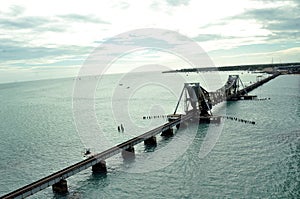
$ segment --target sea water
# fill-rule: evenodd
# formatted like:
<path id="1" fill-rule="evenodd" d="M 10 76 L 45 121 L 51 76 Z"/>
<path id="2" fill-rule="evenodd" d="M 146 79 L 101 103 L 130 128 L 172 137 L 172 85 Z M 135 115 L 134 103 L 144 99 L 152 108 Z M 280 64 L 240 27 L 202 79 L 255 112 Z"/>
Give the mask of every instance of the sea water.
<path id="1" fill-rule="evenodd" d="M 300 75 L 282 75 L 251 92 L 259 98 L 271 98 L 267 100 L 258 100 L 223 102 L 212 109 L 214 115 L 225 115 L 255 121 L 254 125 L 223 119 L 221 124 L 190 125 L 187 129 L 179 129 L 172 138 L 166 139 L 157 136 L 157 148 L 147 151 L 142 143 L 135 146 L 136 159 L 132 162 L 125 162 L 119 154 L 106 160 L 108 169 L 107 176 L 93 175 L 90 168 L 67 179 L 70 193 L 62 196 L 53 193 L 51 187 L 41 191 L 30 198 L 224 198 L 300 198 L 300 192 L 300 103 Z M 166 122 L 164 116 L 174 112 L 184 82 L 200 82 L 205 89 L 212 91 L 224 85 L 229 74 L 239 74 L 244 84 L 248 85 L 257 80 L 257 75 L 245 72 L 216 72 L 180 74 L 145 73 L 135 74 L 116 74 L 103 76 L 97 80 L 97 85 L 93 95 L 94 108 L 90 114 L 97 118 L 97 129 L 89 129 L 93 126 L 88 117 L 75 118 L 73 113 L 77 101 L 84 105 L 91 99 L 73 97 L 75 81 L 88 81 L 89 77 L 46 80 L 0 84 L 0 156 L 0 196 L 53 173 L 83 159 L 82 153 L 85 147 L 90 147 L 93 153 L 100 152 L 107 147 L 118 144 Z M 161 117 L 144 121 L 143 116 L 155 116 Z M 119 132 L 116 127 L 124 124 L 125 132 Z M 177 112 L 184 110 L 181 103 Z M 89 135 L 84 133 L 99 132 Z M 85 126 L 81 131 L 79 125 Z"/>

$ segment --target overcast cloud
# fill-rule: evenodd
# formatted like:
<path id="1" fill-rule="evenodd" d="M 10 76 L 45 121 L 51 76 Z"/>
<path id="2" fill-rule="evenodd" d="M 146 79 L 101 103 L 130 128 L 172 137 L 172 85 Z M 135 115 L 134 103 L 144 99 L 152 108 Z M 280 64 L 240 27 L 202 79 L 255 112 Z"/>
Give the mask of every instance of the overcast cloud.
<path id="1" fill-rule="evenodd" d="M 26 1 L 14 0 L 0 2 L 0 82 L 13 80 L 7 79 L 3 80 L 4 74 L 14 72 L 16 76 L 21 75 L 23 70 L 16 70 L 25 68 L 36 73 L 52 67 L 57 71 L 57 77 L 61 71 L 70 66 L 74 68 L 69 75 L 75 75 L 78 69 L 93 49 L 108 39 L 118 34 L 138 28 L 161 28 L 176 31 L 194 40 L 208 53 L 216 65 L 229 65 L 258 63 L 270 63 L 272 58 L 274 61 L 291 62 L 300 61 L 299 23 L 300 19 L 300 0 L 268 1 L 257 0 L 199 1 L 195 0 L 135 1 L 128 2 L 115 0 L 111 1 L 42 1 L 30 0 Z M 160 43 L 164 45 L 170 45 L 156 40 L 144 38 L 136 42 L 151 43 Z M 111 40 L 112 44 L 117 41 Z"/>

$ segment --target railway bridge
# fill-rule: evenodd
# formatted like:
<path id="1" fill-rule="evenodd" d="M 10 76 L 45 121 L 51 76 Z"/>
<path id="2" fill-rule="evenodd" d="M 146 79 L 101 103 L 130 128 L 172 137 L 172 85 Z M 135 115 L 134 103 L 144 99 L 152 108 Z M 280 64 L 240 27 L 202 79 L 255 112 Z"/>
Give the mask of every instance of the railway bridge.
<path id="1" fill-rule="evenodd" d="M 179 99 L 173 114 L 168 115 L 168 122 L 139 136 L 133 138 L 97 154 L 93 155 L 86 159 L 34 182 L 9 193 L 1 197 L 1 199 L 18 198 L 24 198 L 34 194 L 52 185 L 53 192 L 64 193 L 68 192 L 68 188 L 66 179 L 71 176 L 81 171 L 91 167 L 93 172 L 98 173 L 105 173 L 107 172 L 105 160 L 121 152 L 123 158 L 130 158 L 134 157 L 134 146 L 142 142 L 146 145 L 156 145 L 156 135 L 161 133 L 162 136 L 169 136 L 173 135 L 173 128 L 191 122 L 208 123 L 219 123 L 221 119 L 221 116 L 213 116 L 211 110 L 213 106 L 225 100 L 229 100 L 252 99 L 256 97 L 248 95 L 249 92 L 281 74 L 280 73 L 276 73 L 271 76 L 255 83 L 245 88 L 238 75 L 230 75 L 224 86 L 214 92 L 208 92 L 198 83 L 185 83 Z M 178 107 L 183 98 L 185 114 L 177 114 Z"/>

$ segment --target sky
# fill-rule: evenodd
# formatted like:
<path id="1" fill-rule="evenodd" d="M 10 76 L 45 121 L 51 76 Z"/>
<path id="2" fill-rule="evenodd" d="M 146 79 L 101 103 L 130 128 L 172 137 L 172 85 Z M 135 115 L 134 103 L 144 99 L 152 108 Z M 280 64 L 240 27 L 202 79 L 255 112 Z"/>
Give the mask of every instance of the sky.
<path id="1" fill-rule="evenodd" d="M 115 42 L 114 45 L 126 45 L 130 42 L 119 43 L 114 40 L 115 36 L 133 30 L 150 28 L 174 31 L 190 39 L 201 47 L 207 54 L 216 66 L 252 64 L 263 63 L 300 62 L 300 42 L 299 38 L 300 24 L 300 0 L 229 0 L 225 1 L 219 0 L 136 0 L 130 1 L 108 0 L 63 1 L 11 0 L 9 1 L 0 1 L 0 82 L 12 82 L 36 79 L 55 78 L 71 76 L 75 76 L 91 54 L 104 43 Z M 147 49 L 142 49 L 117 57 L 113 62 L 116 66 L 111 68 L 110 72 L 126 72 L 126 68 L 132 65 L 157 63 L 174 67 L 184 67 L 186 63 L 179 57 L 169 52 L 156 51 Z M 158 42 L 149 39 L 145 43 Z"/>

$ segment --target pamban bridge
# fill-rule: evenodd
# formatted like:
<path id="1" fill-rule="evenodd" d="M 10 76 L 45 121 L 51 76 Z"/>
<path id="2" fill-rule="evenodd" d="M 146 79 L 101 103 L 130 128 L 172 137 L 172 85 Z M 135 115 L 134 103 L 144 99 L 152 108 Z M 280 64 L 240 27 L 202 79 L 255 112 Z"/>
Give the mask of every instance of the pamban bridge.
<path id="1" fill-rule="evenodd" d="M 52 186 L 53 191 L 57 193 L 64 193 L 68 192 L 67 178 L 75 174 L 91 167 L 93 173 L 101 173 L 105 175 L 107 171 L 105 160 L 121 152 L 123 158 L 134 158 L 134 146 L 142 142 L 147 146 L 156 146 L 156 135 L 161 134 L 161 136 L 172 136 L 176 128 L 187 126 L 190 123 L 220 123 L 224 116 L 213 115 L 211 110 L 213 106 L 224 101 L 249 100 L 255 99 L 257 97 L 255 96 L 247 94 L 254 89 L 275 78 L 281 74 L 280 72 L 275 72 L 270 76 L 244 88 L 244 86 L 238 75 L 229 75 L 227 82 L 220 88 L 213 92 L 209 92 L 202 87 L 201 87 L 200 83 L 185 83 L 184 85 L 174 112 L 166 116 L 167 120 L 166 123 L 140 135 L 117 145 L 102 152 L 89 156 L 84 160 L 54 173 L 39 180 L 18 189 L 1 197 L 2 199 L 15 198 L 24 198 L 32 195 L 50 186 Z M 184 114 L 177 114 L 177 108 L 182 100 L 184 104 Z M 227 117 L 226 119 L 238 120 L 236 121 L 252 124 L 256 123 L 253 121 L 249 121 L 231 117 Z M 143 116 L 143 119 L 150 119 L 150 117 Z"/>

